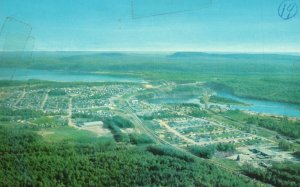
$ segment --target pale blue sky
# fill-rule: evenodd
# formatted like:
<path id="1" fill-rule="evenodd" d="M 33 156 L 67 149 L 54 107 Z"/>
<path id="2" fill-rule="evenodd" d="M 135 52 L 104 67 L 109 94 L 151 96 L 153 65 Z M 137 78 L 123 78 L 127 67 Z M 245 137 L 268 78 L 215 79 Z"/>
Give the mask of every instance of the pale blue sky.
<path id="1" fill-rule="evenodd" d="M 6 16 L 11 16 L 30 24 L 33 28 L 32 34 L 35 38 L 35 50 L 58 50 L 102 50 L 107 51 L 111 50 L 130 51 L 209 51 L 250 52 L 300 52 L 300 15 L 285 21 L 278 16 L 277 10 L 282 0 L 213 0 L 211 6 L 201 6 L 201 0 L 191 0 L 183 6 L 180 0 L 164 0 L 175 3 L 167 7 L 157 7 L 158 0 L 133 0 L 134 13 L 143 16 L 154 13 L 165 13 L 182 10 L 191 7 L 196 10 L 181 13 L 147 17 L 139 19 L 132 19 L 132 11 L 131 0 L 0 0 L 0 20 L 3 24 Z M 300 9 L 300 0 L 294 0 Z"/>

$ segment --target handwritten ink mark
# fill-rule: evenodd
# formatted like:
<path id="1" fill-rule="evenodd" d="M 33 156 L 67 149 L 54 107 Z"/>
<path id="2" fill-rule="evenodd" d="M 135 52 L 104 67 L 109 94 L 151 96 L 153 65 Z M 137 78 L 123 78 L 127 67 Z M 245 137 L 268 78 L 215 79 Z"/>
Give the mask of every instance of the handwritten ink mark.
<path id="1" fill-rule="evenodd" d="M 297 5 L 295 1 L 293 0 L 286 0 L 282 1 L 278 8 L 278 14 L 283 20 L 287 20 L 292 18 L 296 16 L 297 12 Z"/>

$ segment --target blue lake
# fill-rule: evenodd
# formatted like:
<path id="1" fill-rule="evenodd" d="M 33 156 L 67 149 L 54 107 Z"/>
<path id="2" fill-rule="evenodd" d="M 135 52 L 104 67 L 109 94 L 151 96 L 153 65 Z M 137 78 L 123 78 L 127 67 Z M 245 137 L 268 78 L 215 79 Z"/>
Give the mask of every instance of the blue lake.
<path id="1" fill-rule="evenodd" d="M 4 68 L 0 68 L 0 80 L 25 80 L 34 79 L 51 81 L 64 82 L 128 82 L 141 83 L 145 83 L 145 81 L 141 79 L 129 77 L 114 76 L 98 74 L 86 73 L 75 73 L 63 71 L 55 71 L 28 69 L 20 69 Z"/>
<path id="2" fill-rule="evenodd" d="M 66 82 L 127 82 L 142 83 L 146 83 L 144 80 L 136 78 L 128 77 L 115 76 L 105 75 L 86 73 L 74 73 L 62 71 L 52 71 L 44 70 L 24 69 L 0 68 L 0 80 L 24 80 L 35 79 L 51 81 Z M 232 110 L 236 109 L 254 112 L 275 115 L 281 115 L 291 117 L 300 117 L 300 105 L 293 104 L 281 102 L 277 102 L 239 97 L 227 92 L 217 92 L 218 96 L 232 99 L 248 104 L 247 106 L 239 105 L 229 105 Z M 183 98 L 164 98 L 150 99 L 149 102 L 154 103 L 199 103 L 199 99 L 191 97 L 187 97 Z"/>
<path id="3" fill-rule="evenodd" d="M 275 115 L 281 115 L 291 117 L 300 117 L 300 105 L 293 104 L 282 102 L 278 102 L 263 100 L 252 99 L 248 98 L 240 97 L 234 95 L 226 92 L 218 92 L 217 95 L 218 96 L 235 100 L 242 102 L 246 104 L 249 104 L 249 106 L 237 105 L 230 105 L 231 110 L 232 109 L 236 109 L 254 112 Z"/>
<path id="4" fill-rule="evenodd" d="M 291 117 L 300 117 L 300 105 L 293 104 L 282 102 L 275 102 L 271 101 L 263 100 L 252 99 L 239 97 L 229 93 L 225 92 L 219 92 L 215 95 L 225 98 L 227 98 L 232 99 L 246 104 L 248 105 L 230 105 L 230 109 L 235 110 L 235 109 L 253 112 L 272 115 L 277 115 Z M 160 104 L 164 104 L 185 103 L 191 103 L 200 104 L 200 103 L 199 99 L 194 96 L 188 97 L 190 98 L 182 97 L 175 98 L 171 97 L 161 98 L 148 99 L 149 103 Z"/>

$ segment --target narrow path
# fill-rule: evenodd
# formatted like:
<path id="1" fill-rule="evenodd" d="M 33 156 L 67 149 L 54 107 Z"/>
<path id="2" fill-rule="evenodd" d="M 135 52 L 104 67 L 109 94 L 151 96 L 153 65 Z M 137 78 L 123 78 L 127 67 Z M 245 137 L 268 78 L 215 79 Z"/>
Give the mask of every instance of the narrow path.
<path id="1" fill-rule="evenodd" d="M 200 127 L 213 126 L 211 125 L 205 125 L 199 124 L 201 125 L 197 125 L 183 126 L 177 126 L 175 128 L 175 126 L 171 128 L 180 129 L 184 129 L 193 128 Z"/>
<path id="2" fill-rule="evenodd" d="M 26 93 L 25 89 L 23 89 L 23 91 L 21 95 L 15 103 L 14 106 L 15 107 L 19 104 L 21 100 L 25 97 Z"/>
<path id="3" fill-rule="evenodd" d="M 68 126 L 72 127 L 76 127 L 74 128 L 78 127 L 73 123 L 72 118 L 72 97 L 69 98 L 68 111 Z"/>
<path id="4" fill-rule="evenodd" d="M 160 120 L 159 122 L 161 126 L 163 126 L 165 128 L 170 132 L 174 134 L 187 142 L 193 144 L 199 144 L 194 141 L 184 136 L 174 129 L 169 126 L 167 122 Z"/>
<path id="5" fill-rule="evenodd" d="M 197 132 L 197 135 L 212 135 L 225 133 L 234 132 L 237 130 L 217 130 L 215 131 L 201 132 Z M 185 134 L 187 135 L 193 133 L 192 131 L 191 133 Z"/>
<path id="6" fill-rule="evenodd" d="M 132 108 L 126 106 L 122 109 L 126 112 L 126 114 L 131 116 L 135 123 L 133 124 L 137 125 L 136 127 L 142 131 L 144 133 L 150 137 L 151 137 L 158 143 L 162 141 L 156 141 L 158 140 L 151 131 L 147 130 L 149 129 L 145 127 L 142 122 L 136 115 L 132 109 Z M 127 101 L 126 101 L 128 106 L 129 106 Z"/>
<path id="7" fill-rule="evenodd" d="M 46 94 L 41 104 L 40 108 L 43 110 L 46 102 L 47 102 L 48 98 L 48 96 L 49 90 L 47 90 Z"/>

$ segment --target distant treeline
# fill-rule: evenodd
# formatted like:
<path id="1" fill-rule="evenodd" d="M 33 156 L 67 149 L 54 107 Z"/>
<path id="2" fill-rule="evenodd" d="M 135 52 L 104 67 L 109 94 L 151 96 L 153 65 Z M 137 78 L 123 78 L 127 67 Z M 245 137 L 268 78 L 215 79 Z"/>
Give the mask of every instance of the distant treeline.
<path id="1" fill-rule="evenodd" d="M 0 117 L 4 117 L 8 119 L 14 118 L 15 119 L 27 119 L 40 117 L 44 115 L 44 113 L 43 112 L 30 109 L 13 109 L 6 107 L 0 107 Z"/>
<path id="2" fill-rule="evenodd" d="M 47 93 L 51 96 L 63 96 L 67 94 L 64 90 L 60 89 L 54 89 L 48 92 L 50 93 Z"/>
<path id="3" fill-rule="evenodd" d="M 287 120 L 286 118 L 278 119 L 253 117 L 249 117 L 251 118 L 248 118 L 248 123 L 251 123 L 256 124 L 260 126 L 277 132 L 283 135 L 294 138 L 300 138 L 300 122 L 298 121 L 295 122 Z"/>
<path id="4" fill-rule="evenodd" d="M 298 121 L 293 121 L 289 120 L 285 117 L 275 117 L 259 116 L 257 115 L 253 116 L 237 110 L 231 110 L 223 113 L 224 115 L 229 117 L 237 121 L 246 123 L 250 125 L 255 125 L 277 132 L 282 135 L 293 138 L 300 138 L 300 122 Z"/>
<path id="5" fill-rule="evenodd" d="M 300 87 L 300 76 L 280 75 L 269 75 L 265 75 L 247 76 L 239 76 L 235 75 L 232 77 L 230 77 L 214 80 L 205 85 L 217 91 L 223 91 L 231 93 L 238 96 L 256 99 L 285 102 L 289 103 L 300 104 L 300 94 L 298 94 Z"/>
<path id="6" fill-rule="evenodd" d="M 222 74 L 254 74 L 261 73 L 265 74 L 284 73 L 299 73 L 300 69 L 299 62 L 299 56 L 264 54 L 222 54 L 194 53 L 183 52 L 169 55 L 153 54 L 141 55 L 122 53 L 113 53 L 69 52 L 62 52 L 58 53 L 54 52 L 34 52 L 33 55 L 35 63 L 25 63 L 14 57 L 13 53 L 1 54 L 7 56 L 4 59 L 6 63 L 0 63 L 1 67 L 21 67 L 41 69 L 50 69 L 76 71 L 100 71 L 151 72 L 155 72 L 158 70 L 164 72 L 180 72 L 191 73 L 195 72 L 203 74 L 209 74 L 213 73 L 221 75 Z"/>
<path id="7" fill-rule="evenodd" d="M 213 157 L 216 151 L 225 152 L 234 152 L 235 150 L 235 146 L 234 144 L 226 143 L 221 143 L 214 145 L 202 146 L 198 146 L 196 145 L 190 146 L 187 148 L 190 152 L 199 157 L 209 159 Z"/>

